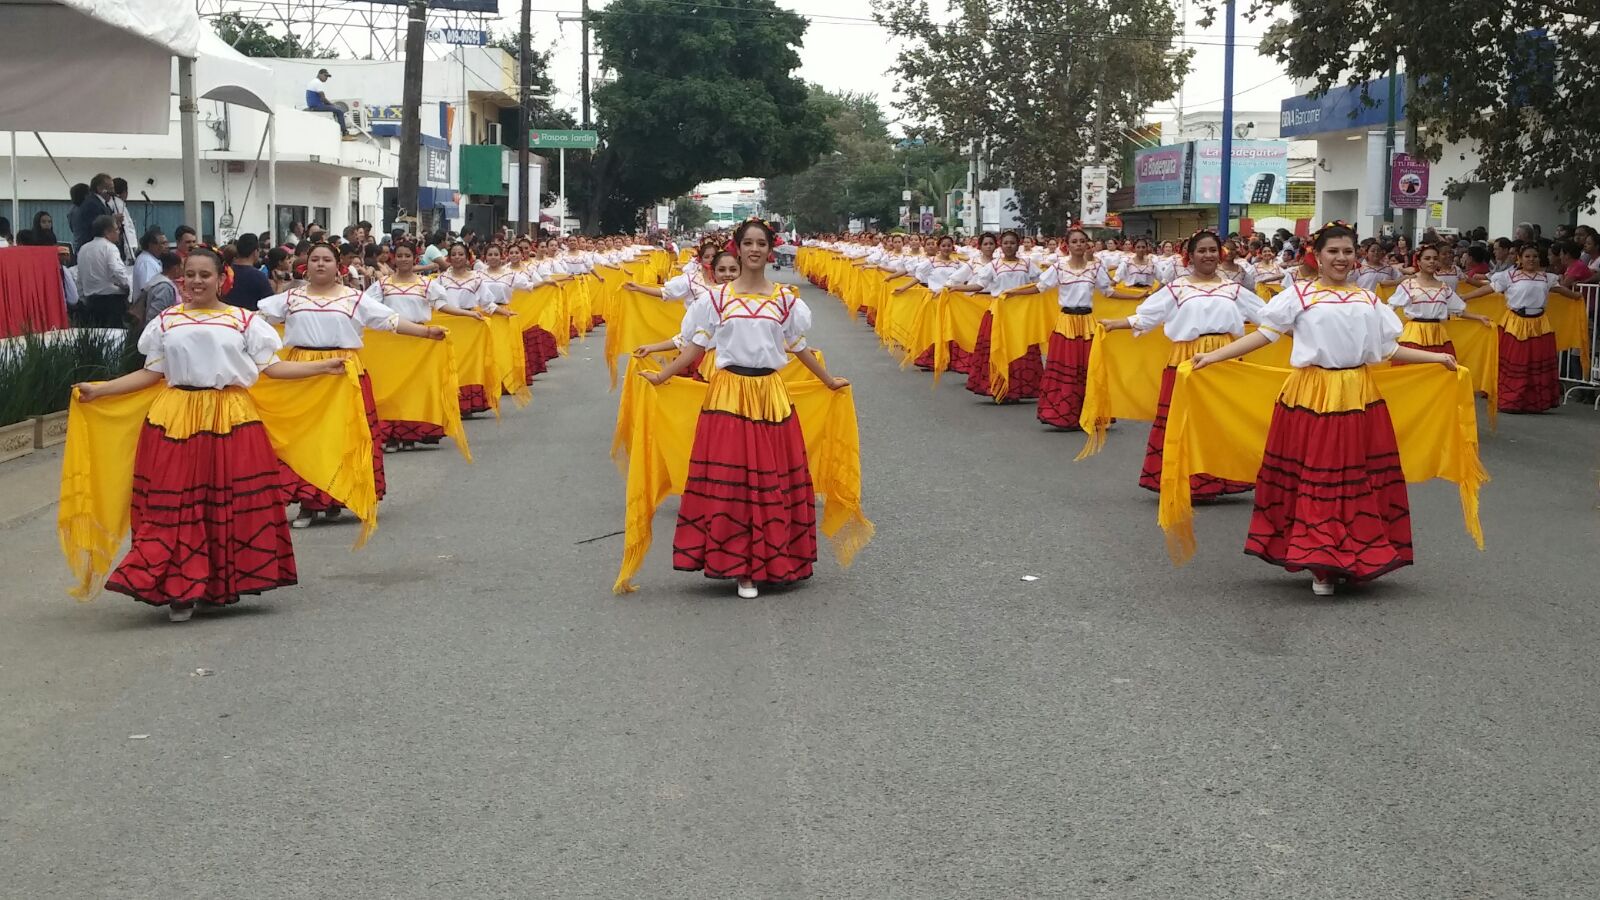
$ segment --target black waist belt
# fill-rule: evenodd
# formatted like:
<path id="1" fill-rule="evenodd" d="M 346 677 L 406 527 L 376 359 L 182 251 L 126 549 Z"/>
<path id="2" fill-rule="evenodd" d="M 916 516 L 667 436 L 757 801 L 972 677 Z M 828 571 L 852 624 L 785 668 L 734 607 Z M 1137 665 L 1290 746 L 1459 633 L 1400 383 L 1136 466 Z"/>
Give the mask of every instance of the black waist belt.
<path id="1" fill-rule="evenodd" d="M 1447 320 L 1440 318 L 1427 318 L 1413 317 L 1410 321 L 1422 323 L 1442 323 Z"/>
<path id="2" fill-rule="evenodd" d="M 730 365 L 723 367 L 725 370 L 734 374 L 746 377 L 762 377 L 774 374 L 776 370 L 771 368 L 764 368 Z"/>
<path id="3" fill-rule="evenodd" d="M 1092 307 L 1061 307 L 1061 314 L 1072 315 L 1088 315 L 1092 313 Z"/>
<path id="4" fill-rule="evenodd" d="M 338 351 L 342 351 L 355 352 L 356 348 L 330 347 L 315 347 L 297 346 L 292 349 L 321 352 Z"/>
<path id="5" fill-rule="evenodd" d="M 1543 308 L 1536 310 L 1530 310 L 1514 308 L 1510 311 L 1522 318 L 1536 318 L 1542 316 L 1545 311 Z"/>
<path id="6" fill-rule="evenodd" d="M 169 385 L 180 390 L 195 392 L 199 391 L 218 390 L 223 388 L 203 386 L 181 385 Z"/>

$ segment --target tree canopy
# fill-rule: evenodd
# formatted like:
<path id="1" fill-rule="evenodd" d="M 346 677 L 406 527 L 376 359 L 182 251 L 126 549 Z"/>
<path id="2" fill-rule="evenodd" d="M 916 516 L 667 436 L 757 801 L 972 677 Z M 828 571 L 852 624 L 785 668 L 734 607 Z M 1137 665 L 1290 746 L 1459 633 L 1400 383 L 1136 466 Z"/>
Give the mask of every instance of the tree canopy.
<path id="1" fill-rule="evenodd" d="M 948 0 L 945 16 L 933 16 L 927 3 L 873 0 L 874 14 L 905 46 L 892 67 L 906 98 L 899 109 L 924 124 L 948 146 L 980 145 L 988 156 L 989 176 L 983 187 L 1009 186 L 1016 189 L 1024 222 L 1056 229 L 1077 215 L 1082 166 L 1112 159 L 1123 144 L 1122 134 L 1142 121 L 1153 105 L 1172 97 L 1188 70 L 1191 53 L 1174 51 L 1178 28 L 1172 3 L 1160 0 Z"/>
<path id="2" fill-rule="evenodd" d="M 239 13 L 223 13 L 211 19 L 211 26 L 223 40 L 245 56 L 287 58 L 335 58 L 339 55 L 332 49 L 310 42 L 303 42 L 291 32 L 282 37 L 273 33 L 262 23 L 246 19 Z"/>
<path id="3" fill-rule="evenodd" d="M 616 0 L 590 16 L 603 67 L 614 76 L 592 93 L 602 145 L 589 166 L 590 190 L 581 217 L 587 231 L 632 228 L 641 207 L 686 192 L 698 183 L 725 177 L 768 177 L 803 170 L 831 149 L 822 111 L 812 101 L 805 84 L 794 76 L 807 20 L 778 7 L 773 0 L 719 0 L 717 4 L 687 5 L 679 0 Z"/>
<path id="4" fill-rule="evenodd" d="M 673 207 L 673 216 L 677 229 L 684 231 L 693 231 L 702 227 L 712 218 L 713 212 L 708 206 L 695 200 L 691 197 L 686 196 L 677 198 Z"/>
<path id="5" fill-rule="evenodd" d="M 943 215 L 947 192 L 964 180 L 967 165 L 957 154 L 944 146 L 920 140 L 895 142 L 890 136 L 885 114 L 873 97 L 856 93 L 834 94 L 812 85 L 812 99 L 824 112 L 835 150 L 804 171 L 767 179 L 767 207 L 786 216 L 801 231 L 835 231 L 852 219 L 875 222 L 886 228 L 897 224 L 904 189 L 913 191 L 912 206 L 932 205 Z"/>
<path id="6" fill-rule="evenodd" d="M 1466 142 L 1475 147 L 1479 159 L 1470 180 L 1523 189 L 1545 187 L 1555 190 L 1568 208 L 1594 208 L 1600 172 L 1600 90 L 1600 5 L 1591 0 L 1542 0 L 1506 3 L 1501 0 L 1452 0 L 1446 9 L 1425 0 L 1352 0 L 1331 4 L 1321 0 L 1255 0 L 1247 13 L 1251 18 L 1280 17 L 1266 31 L 1261 51 L 1285 63 L 1289 75 L 1314 82 L 1318 93 L 1340 85 L 1358 85 L 1388 73 L 1394 65 L 1416 78 L 1416 88 L 1407 99 L 1408 115 L 1425 129 L 1422 151 L 1437 161 L 1445 143 Z"/>

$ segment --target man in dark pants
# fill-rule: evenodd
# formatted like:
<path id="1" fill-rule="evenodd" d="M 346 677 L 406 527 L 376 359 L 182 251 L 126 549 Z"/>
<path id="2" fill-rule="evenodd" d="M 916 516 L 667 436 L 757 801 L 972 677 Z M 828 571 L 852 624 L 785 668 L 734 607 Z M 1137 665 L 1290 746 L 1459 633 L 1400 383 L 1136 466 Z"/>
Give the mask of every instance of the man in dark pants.
<path id="1" fill-rule="evenodd" d="M 96 236 L 79 250 L 77 272 L 79 291 L 82 299 L 78 305 L 85 327 L 114 328 L 125 327 L 130 285 L 129 273 L 122 260 L 119 228 L 113 215 L 101 215 L 92 222 L 92 231 Z"/>

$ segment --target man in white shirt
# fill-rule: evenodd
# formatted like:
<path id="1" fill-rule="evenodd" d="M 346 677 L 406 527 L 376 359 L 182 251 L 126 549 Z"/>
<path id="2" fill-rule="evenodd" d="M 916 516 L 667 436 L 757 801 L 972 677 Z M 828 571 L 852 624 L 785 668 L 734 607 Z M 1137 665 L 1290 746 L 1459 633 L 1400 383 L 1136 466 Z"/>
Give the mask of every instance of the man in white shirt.
<path id="1" fill-rule="evenodd" d="M 161 274 L 162 268 L 160 256 L 168 250 L 166 237 L 159 228 L 153 227 L 141 239 L 141 251 L 135 259 L 130 278 L 130 297 L 138 299 L 144 286 Z"/>
<path id="2" fill-rule="evenodd" d="M 306 110 L 312 111 L 330 112 L 338 124 L 342 138 L 349 140 L 354 138 L 348 134 L 344 111 L 330 103 L 324 89 L 332 74 L 325 68 L 318 70 L 317 74 L 306 86 Z"/>
<path id="3" fill-rule="evenodd" d="M 121 258 L 120 231 L 113 216 L 101 215 L 94 220 L 90 231 L 96 236 L 79 250 L 77 270 L 78 285 L 82 300 L 79 305 L 84 325 L 88 327 L 113 328 L 124 327 L 130 288 L 129 273 Z"/>

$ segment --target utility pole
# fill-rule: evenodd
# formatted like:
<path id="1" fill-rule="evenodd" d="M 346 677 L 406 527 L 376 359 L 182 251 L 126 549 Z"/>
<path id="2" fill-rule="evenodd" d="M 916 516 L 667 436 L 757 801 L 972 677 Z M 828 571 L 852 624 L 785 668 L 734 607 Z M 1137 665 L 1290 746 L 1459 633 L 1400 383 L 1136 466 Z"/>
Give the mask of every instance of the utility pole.
<path id="1" fill-rule="evenodd" d="M 517 139 L 519 176 L 519 208 L 518 235 L 530 235 L 530 151 L 531 105 L 530 100 L 532 71 L 531 38 L 531 0 L 522 0 L 519 45 L 519 84 L 520 115 L 517 120 L 519 135 Z"/>
<path id="2" fill-rule="evenodd" d="M 419 195 L 421 132 L 420 120 L 422 96 L 424 42 L 427 13 L 427 0 L 408 0 L 403 86 L 402 126 L 398 165 L 398 203 L 402 214 L 408 214 L 416 219 L 419 237 L 422 227 L 419 205 Z"/>
<path id="3" fill-rule="evenodd" d="M 1231 193 L 1233 130 L 1234 51 L 1235 37 L 1236 0 L 1225 0 L 1225 58 L 1223 78 L 1223 110 L 1221 144 L 1218 222 L 1218 235 L 1225 240 L 1229 232 L 1231 205 Z"/>
<path id="4" fill-rule="evenodd" d="M 581 100 L 582 128 L 587 129 L 591 127 L 590 42 L 589 0 L 582 0 L 582 14 L 581 29 L 582 51 Z"/>
<path id="5" fill-rule="evenodd" d="M 1404 77 L 1405 102 L 1408 106 L 1406 114 L 1406 137 L 1405 152 L 1415 157 L 1420 155 L 1420 137 L 1418 120 L 1409 111 L 1409 104 L 1416 91 L 1416 80 L 1409 67 Z M 1415 248 L 1418 234 L 1417 223 L 1417 210 L 1409 208 L 1403 211 L 1402 222 L 1403 232 L 1409 244 Z"/>
<path id="6" fill-rule="evenodd" d="M 1386 226 L 1393 227 L 1395 220 L 1395 211 L 1389 191 L 1393 176 L 1394 158 L 1396 153 L 1397 89 L 1398 74 L 1396 68 L 1397 57 L 1392 57 L 1388 79 L 1387 110 L 1387 124 L 1385 134 L 1385 172 L 1382 190 L 1384 199 L 1384 221 Z"/>

